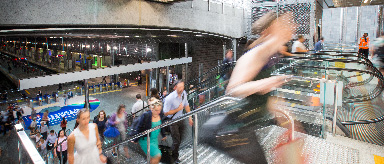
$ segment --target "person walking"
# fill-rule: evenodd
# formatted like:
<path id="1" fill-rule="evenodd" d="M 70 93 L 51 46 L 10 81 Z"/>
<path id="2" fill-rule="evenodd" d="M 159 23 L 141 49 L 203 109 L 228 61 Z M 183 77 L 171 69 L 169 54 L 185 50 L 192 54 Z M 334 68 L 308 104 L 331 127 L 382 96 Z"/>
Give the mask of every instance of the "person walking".
<path id="1" fill-rule="evenodd" d="M 49 128 L 49 120 L 48 115 L 48 111 L 49 110 L 45 111 L 41 120 L 42 121 L 44 121 Z"/>
<path id="2" fill-rule="evenodd" d="M 47 148 L 46 150 L 47 142 L 42 136 L 40 139 L 39 137 L 39 142 L 37 142 L 36 147 L 38 150 L 40 154 L 41 155 L 42 155 L 44 160 L 46 159 L 46 156 L 43 156 L 43 155 L 47 153 Z"/>
<path id="3" fill-rule="evenodd" d="M 65 118 L 66 117 L 63 117 L 61 123 L 60 124 L 60 128 L 61 126 L 62 130 L 64 130 L 65 133 L 67 126 L 67 122 Z"/>
<path id="4" fill-rule="evenodd" d="M 34 131 L 35 131 L 37 125 L 36 118 L 33 118 L 33 120 L 30 125 L 29 128 L 31 132 Z"/>
<path id="5" fill-rule="evenodd" d="M 47 138 L 47 151 L 50 151 L 54 146 L 55 142 L 57 138 L 56 134 L 55 136 L 55 132 L 56 131 L 52 130 L 51 129 L 50 134 Z"/>
<path id="6" fill-rule="evenodd" d="M 121 104 L 122 105 L 119 105 L 117 112 L 113 114 L 109 120 L 108 119 L 108 124 L 117 128 L 120 133 L 120 137 L 123 142 L 126 138 L 126 130 L 128 127 L 128 122 L 126 118 L 127 114 L 125 111 L 125 105 Z M 126 156 L 129 160 L 130 156 L 128 153 L 128 148 L 126 144 L 124 147 L 125 156 Z M 114 148 L 113 150 L 113 154 L 117 153 L 116 152 Z"/>
<path id="7" fill-rule="evenodd" d="M 165 99 L 164 109 L 164 115 L 168 117 L 168 118 L 175 119 L 183 114 L 183 108 L 184 110 L 184 107 L 186 112 L 190 112 L 190 109 L 189 104 L 187 100 L 187 94 L 185 90 L 184 89 L 184 82 L 181 80 L 175 82 L 174 87 L 174 91 L 168 95 Z M 179 121 L 179 122 L 172 124 L 170 128 L 171 132 L 171 136 L 173 141 L 172 146 L 172 156 L 175 162 L 176 163 L 180 163 L 179 156 L 179 149 L 181 142 L 182 137 L 185 127 L 184 128 L 184 123 L 183 121 Z M 189 123 L 192 127 L 193 121 L 191 117 L 189 117 Z"/>
<path id="8" fill-rule="evenodd" d="M 131 130 L 135 130 L 136 125 L 138 121 L 138 120 L 140 117 L 146 110 L 144 109 L 147 105 L 147 103 L 141 99 L 141 95 L 139 94 L 137 94 L 136 97 L 136 101 L 134 105 L 133 104 L 131 112 L 133 119 L 132 124 L 131 128 L 132 126 Z"/>
<path id="9" fill-rule="evenodd" d="M 315 44 L 315 49 L 314 47 L 315 52 L 318 52 L 323 49 L 324 38 L 322 36 L 319 41 L 316 43 Z"/>
<path id="10" fill-rule="evenodd" d="M 47 138 L 48 131 L 48 127 L 47 127 L 45 122 L 43 121 L 42 120 L 40 130 L 42 137 L 43 135 L 44 140 L 48 139 Z"/>
<path id="11" fill-rule="evenodd" d="M 66 164 L 67 160 L 67 137 L 65 133 L 65 129 L 64 131 L 63 129 L 59 131 L 58 136 L 54 145 L 55 148 L 56 146 L 56 150 L 54 150 L 54 156 L 59 158 L 60 162 L 63 161 L 63 162 L 61 163 Z M 61 147 L 60 145 L 57 145 L 61 143 Z"/>
<path id="12" fill-rule="evenodd" d="M 37 116 L 37 114 L 35 108 L 32 108 L 31 115 L 31 119 L 38 117 Z"/>
<path id="13" fill-rule="evenodd" d="M 68 137 L 67 147 L 68 159 L 68 164 L 102 164 L 107 162 L 107 158 L 102 154 L 101 146 L 101 142 L 99 136 L 97 125 L 93 123 L 89 123 L 90 119 L 90 111 L 84 108 L 80 110 L 77 115 L 76 120 L 78 126 L 74 130 Z M 74 153 L 74 149 L 76 149 L 76 153 Z"/>
<path id="14" fill-rule="evenodd" d="M 293 45 L 292 46 L 292 53 L 301 52 L 308 52 L 308 51 L 303 43 L 306 40 L 303 35 L 298 35 L 298 40 L 294 41 Z"/>
<path id="15" fill-rule="evenodd" d="M 98 128 L 99 134 L 102 140 L 104 140 L 104 132 L 106 128 L 107 118 L 106 114 L 104 110 L 101 110 L 98 115 L 94 118 L 93 123 L 95 123 L 96 124 Z"/>
<path id="16" fill-rule="evenodd" d="M 149 100 L 150 107 L 150 111 L 149 111 L 145 113 L 140 117 L 137 125 L 135 129 L 136 129 L 136 134 L 141 133 L 147 130 L 155 127 L 162 124 L 163 120 L 165 117 L 163 113 L 161 112 L 162 108 L 162 102 L 158 99 L 157 99 L 153 97 Z M 158 135 L 161 133 L 163 137 L 162 140 L 166 140 L 166 137 L 164 129 L 159 129 L 152 132 L 151 131 L 150 138 L 150 164 L 157 164 L 160 162 L 161 156 L 162 155 L 160 149 L 159 150 Z M 147 154 L 147 138 L 148 137 L 144 136 L 137 139 L 136 140 L 139 144 L 142 150 Z"/>
<path id="17" fill-rule="evenodd" d="M 369 46 L 370 40 L 368 36 L 368 33 L 364 33 L 362 37 L 360 38 L 359 47 L 359 53 L 363 55 L 367 58 L 368 58 L 369 50 Z"/>

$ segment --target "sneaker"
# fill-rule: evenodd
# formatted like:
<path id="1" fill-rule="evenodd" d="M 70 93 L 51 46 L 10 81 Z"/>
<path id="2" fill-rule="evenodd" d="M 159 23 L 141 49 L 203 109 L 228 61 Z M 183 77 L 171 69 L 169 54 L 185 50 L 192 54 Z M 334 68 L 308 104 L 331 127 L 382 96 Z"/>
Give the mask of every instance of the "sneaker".
<path id="1" fill-rule="evenodd" d="M 178 159 L 176 159 L 175 162 L 175 164 L 178 164 L 182 162 Z"/>
<path id="2" fill-rule="evenodd" d="M 116 152 L 112 152 L 112 156 L 117 157 L 117 153 Z"/>

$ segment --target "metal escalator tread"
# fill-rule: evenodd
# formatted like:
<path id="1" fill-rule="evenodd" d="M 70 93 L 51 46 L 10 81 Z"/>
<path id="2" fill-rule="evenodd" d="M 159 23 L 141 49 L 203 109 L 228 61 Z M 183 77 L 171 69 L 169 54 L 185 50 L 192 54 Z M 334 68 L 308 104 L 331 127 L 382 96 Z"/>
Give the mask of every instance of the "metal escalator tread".
<path id="1" fill-rule="evenodd" d="M 304 133 L 294 132 L 296 137 L 296 138 L 300 138 L 304 139 L 303 151 L 304 151 L 301 155 L 305 154 L 306 163 L 313 163 L 317 164 L 328 163 L 342 163 L 340 164 L 349 163 L 359 163 L 359 150 L 350 148 L 340 145 L 331 143 L 324 139 L 305 134 Z M 265 127 L 254 131 L 258 137 L 259 141 L 266 141 L 262 145 L 269 163 L 280 163 L 273 157 L 278 155 L 272 151 L 281 140 L 280 136 L 287 131 L 287 129 L 274 125 Z M 273 135 L 268 135 L 268 134 L 273 132 Z M 288 138 L 283 138 L 284 141 Z M 268 139 L 264 138 L 268 137 Z"/>
<path id="2" fill-rule="evenodd" d="M 210 146 L 203 144 L 199 144 L 198 147 L 198 157 L 197 159 L 199 164 L 209 164 L 213 163 L 218 164 L 240 164 L 242 163 L 233 158 L 228 156 L 221 152 L 217 150 Z M 193 160 L 192 147 L 188 149 L 190 149 L 188 156 L 183 156 L 183 158 L 180 158 L 182 164 L 192 164 L 193 162 Z"/>

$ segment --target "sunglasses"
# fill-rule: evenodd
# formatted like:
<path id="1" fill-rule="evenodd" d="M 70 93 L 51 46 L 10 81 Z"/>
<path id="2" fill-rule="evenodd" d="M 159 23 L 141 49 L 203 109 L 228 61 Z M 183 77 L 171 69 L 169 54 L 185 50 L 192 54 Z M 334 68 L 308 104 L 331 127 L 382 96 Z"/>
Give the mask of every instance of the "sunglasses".
<path id="1" fill-rule="evenodd" d="M 157 106 L 161 106 L 162 104 L 163 103 L 159 100 L 156 101 L 156 102 L 150 105 L 152 107 Z"/>

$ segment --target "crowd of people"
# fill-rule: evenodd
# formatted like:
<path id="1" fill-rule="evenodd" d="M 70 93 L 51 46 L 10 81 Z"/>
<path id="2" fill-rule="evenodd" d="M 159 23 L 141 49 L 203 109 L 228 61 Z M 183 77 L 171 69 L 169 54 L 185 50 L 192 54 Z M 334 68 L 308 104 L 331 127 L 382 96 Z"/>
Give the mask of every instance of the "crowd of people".
<path id="1" fill-rule="evenodd" d="M 2 134 L 4 135 L 8 134 L 6 133 L 13 129 L 13 126 L 18 123 L 19 123 L 23 124 L 24 122 L 22 118 L 22 116 L 24 113 L 24 112 L 23 108 L 19 107 L 17 104 L 13 103 L 8 105 L 5 111 L 2 111 L 0 117 L 0 129 L 1 129 L 0 133 L 4 133 Z"/>

